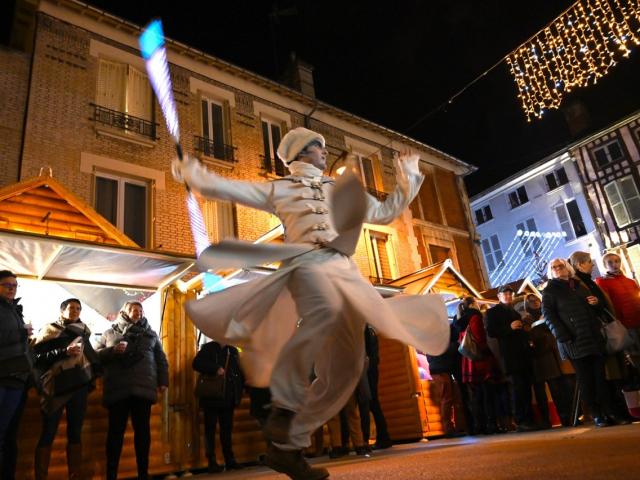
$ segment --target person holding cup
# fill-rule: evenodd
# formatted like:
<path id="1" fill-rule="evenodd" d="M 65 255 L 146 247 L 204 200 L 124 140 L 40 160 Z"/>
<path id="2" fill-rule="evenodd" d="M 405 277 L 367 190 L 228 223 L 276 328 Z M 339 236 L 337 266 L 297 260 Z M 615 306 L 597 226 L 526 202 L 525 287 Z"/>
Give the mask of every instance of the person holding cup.
<path id="1" fill-rule="evenodd" d="M 82 307 L 80 300 L 72 297 L 63 301 L 60 306 L 60 315 L 57 321 L 45 325 L 40 331 L 33 344 L 35 366 L 40 373 L 42 428 L 35 455 L 35 480 L 47 479 L 52 446 L 62 414 L 66 409 L 67 423 L 67 462 L 69 479 L 83 479 L 81 433 L 87 406 L 87 398 L 94 385 L 95 378 L 100 372 L 99 360 L 89 341 L 91 332 L 87 326 L 80 318 Z"/>
<path id="2" fill-rule="evenodd" d="M 157 394 L 166 391 L 168 384 L 168 363 L 158 335 L 153 331 L 144 315 L 141 303 L 126 301 L 112 327 L 103 333 L 95 346 L 105 369 L 103 396 L 103 403 L 109 411 L 109 422 L 106 446 L 107 462 L 107 480 L 116 480 L 126 426 L 130 415 L 134 431 L 134 442 L 138 474 L 138 479 L 148 479 L 149 450 L 151 441 L 150 430 L 151 405 L 157 402 Z"/>
<path id="3" fill-rule="evenodd" d="M 8 479 L 15 477 L 15 460 L 13 450 L 15 450 L 17 426 L 31 369 L 31 361 L 28 340 L 32 333 L 32 328 L 30 324 L 25 324 L 22 313 L 22 307 L 16 298 L 18 284 L 16 275 L 8 270 L 1 270 L 0 275 L 0 463 L 2 467 L 0 477 Z"/>

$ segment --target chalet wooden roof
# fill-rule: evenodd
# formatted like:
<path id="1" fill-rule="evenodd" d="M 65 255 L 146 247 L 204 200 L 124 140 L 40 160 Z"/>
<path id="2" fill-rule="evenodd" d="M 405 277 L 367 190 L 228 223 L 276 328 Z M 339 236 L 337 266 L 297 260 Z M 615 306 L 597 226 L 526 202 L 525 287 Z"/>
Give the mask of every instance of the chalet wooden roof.
<path id="1" fill-rule="evenodd" d="M 392 287 L 403 287 L 405 293 L 414 294 L 436 293 L 443 294 L 452 294 L 458 297 L 465 295 L 470 295 L 482 299 L 483 295 L 479 293 L 471 283 L 459 272 L 455 268 L 451 259 L 446 259 L 445 261 L 437 263 L 419 270 L 403 277 L 397 279 L 384 285 Z"/>
<path id="2" fill-rule="evenodd" d="M 41 175 L 0 189 L 0 229 L 32 233 L 54 237 L 87 241 L 102 244 L 135 247 L 139 246 L 85 202 L 49 175 Z"/>
<path id="3" fill-rule="evenodd" d="M 527 294 L 533 293 L 539 297 L 541 297 L 540 290 L 535 286 L 531 280 L 527 276 L 527 278 L 520 279 L 510 282 L 504 285 L 511 287 L 516 295 Z M 497 299 L 499 287 L 496 287 L 482 292 L 483 297 L 487 299 Z"/>

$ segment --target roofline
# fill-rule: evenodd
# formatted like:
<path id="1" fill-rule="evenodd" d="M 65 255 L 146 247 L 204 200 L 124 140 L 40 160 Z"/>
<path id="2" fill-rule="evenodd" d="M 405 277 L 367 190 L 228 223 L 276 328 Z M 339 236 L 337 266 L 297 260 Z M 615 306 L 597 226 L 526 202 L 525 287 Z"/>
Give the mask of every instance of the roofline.
<path id="1" fill-rule="evenodd" d="M 484 190 L 470 198 L 470 204 L 482 201 L 484 197 L 491 193 L 495 193 L 500 187 L 504 186 L 533 169 L 541 167 L 546 163 L 551 161 L 575 148 L 578 148 L 591 141 L 605 134 L 620 128 L 636 118 L 640 118 L 640 110 L 637 110 L 632 113 L 618 120 L 613 124 L 572 142 L 567 143 L 564 147 L 546 156 L 542 159 L 517 172 L 503 180 Z"/>
<path id="2" fill-rule="evenodd" d="M 440 158 L 455 164 L 466 169 L 462 176 L 468 175 L 478 170 L 478 167 L 463 161 L 434 147 L 396 131 L 321 101 L 316 98 L 304 94 L 299 91 L 251 71 L 228 62 L 178 41 L 165 37 L 167 45 L 172 47 L 179 53 L 184 50 L 194 56 L 203 58 L 232 73 L 243 75 L 264 84 L 268 88 L 275 89 L 280 93 L 293 98 L 310 107 L 315 111 L 319 107 L 339 117 L 346 117 L 353 121 L 365 124 L 376 129 L 381 133 L 393 136 L 397 140 L 407 142 L 426 150 Z M 70 7 L 74 6 L 94 13 L 121 25 L 128 27 L 130 33 L 138 33 L 142 31 L 142 27 L 112 14 L 106 11 L 87 4 L 79 0 L 49 0 L 58 5 L 63 4 Z"/>

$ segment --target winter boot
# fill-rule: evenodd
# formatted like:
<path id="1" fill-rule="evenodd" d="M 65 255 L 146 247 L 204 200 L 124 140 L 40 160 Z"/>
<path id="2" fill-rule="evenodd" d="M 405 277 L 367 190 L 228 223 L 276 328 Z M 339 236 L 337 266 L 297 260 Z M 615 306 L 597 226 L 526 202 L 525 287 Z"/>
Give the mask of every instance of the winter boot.
<path id="1" fill-rule="evenodd" d="M 51 455 L 51 446 L 45 446 L 43 447 L 37 447 L 35 454 L 35 480 L 48 480 L 48 472 Z"/>
<path id="2" fill-rule="evenodd" d="M 266 458 L 266 465 L 276 471 L 287 475 L 293 480 L 321 480 L 329 477 L 329 472 L 325 468 L 311 467 L 304 458 L 302 450 L 288 451 L 279 449 L 272 444 L 269 446 Z"/>

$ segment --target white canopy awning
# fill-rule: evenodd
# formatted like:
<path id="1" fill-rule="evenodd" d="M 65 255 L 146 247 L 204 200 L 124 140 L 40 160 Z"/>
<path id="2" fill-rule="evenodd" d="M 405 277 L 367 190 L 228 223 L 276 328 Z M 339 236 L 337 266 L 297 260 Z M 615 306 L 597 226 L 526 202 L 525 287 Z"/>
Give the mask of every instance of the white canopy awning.
<path id="1" fill-rule="evenodd" d="M 156 290 L 171 283 L 193 269 L 195 264 L 194 257 L 148 251 L 131 247 L 115 246 L 63 239 L 34 234 L 0 230 L 0 269 L 7 269 L 22 277 L 72 284 L 127 289 Z"/>

